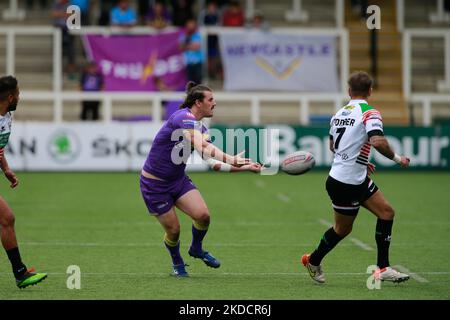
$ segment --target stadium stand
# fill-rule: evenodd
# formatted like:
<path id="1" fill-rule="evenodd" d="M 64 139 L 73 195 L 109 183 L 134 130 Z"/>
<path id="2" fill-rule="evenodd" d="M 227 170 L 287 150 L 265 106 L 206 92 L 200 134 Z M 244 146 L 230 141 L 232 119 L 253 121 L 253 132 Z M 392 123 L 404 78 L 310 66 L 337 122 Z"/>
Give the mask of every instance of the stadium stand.
<path id="1" fill-rule="evenodd" d="M 379 109 L 383 116 L 384 122 L 388 124 L 408 124 L 409 120 L 407 106 L 404 100 L 402 92 L 401 34 L 398 33 L 396 25 L 396 14 L 395 2 L 379 0 L 370 2 L 383 7 L 381 29 L 376 31 L 377 35 L 377 51 L 376 55 L 377 61 L 376 89 L 370 102 Z M 349 30 L 350 48 L 350 70 L 371 70 L 372 66 L 370 55 L 371 44 L 370 37 L 371 31 L 364 27 L 365 21 L 361 21 L 360 17 L 354 14 L 348 2 L 346 8 L 346 26 Z"/>
<path id="2" fill-rule="evenodd" d="M 396 1 L 378 0 L 371 2 L 386 8 L 382 13 L 382 28 L 378 33 L 377 60 L 377 87 L 372 103 L 381 109 L 387 124 L 407 124 L 413 119 L 423 121 L 420 103 L 408 103 L 403 93 L 404 81 L 402 74 L 402 31 L 398 27 Z M 53 48 L 51 35 L 20 35 L 15 37 L 15 73 L 20 80 L 22 91 L 51 91 L 53 83 Z M 253 9 L 263 13 L 271 27 L 308 28 L 334 28 L 338 23 L 334 8 L 336 2 L 332 0 L 321 1 L 307 0 L 301 1 L 301 9 L 307 13 L 308 19 L 303 21 L 288 19 L 288 13 L 292 10 L 295 0 L 282 0 L 275 2 L 268 0 L 258 0 L 253 3 Z M 438 88 L 438 82 L 444 79 L 444 53 L 445 45 L 442 38 L 420 37 L 412 37 L 411 82 L 411 93 L 446 93 Z M 370 47 L 370 32 L 365 28 L 360 28 L 364 23 L 352 12 L 349 1 L 345 1 L 345 26 L 349 33 L 350 71 L 356 69 L 371 70 Z M 432 21 L 431 16 L 437 12 L 435 1 L 404 0 L 404 26 L 406 30 L 413 28 L 450 28 L 450 21 Z M 261 123 L 298 123 L 299 115 L 298 102 L 264 102 L 261 106 Z M 216 122 L 237 123 L 247 122 L 251 118 L 250 102 L 228 101 L 219 101 L 221 108 L 217 109 Z M 53 109 L 51 101 L 27 100 L 22 101 L 23 108 L 17 113 L 16 118 L 20 120 L 53 121 Z M 49 10 L 35 9 L 26 11 L 26 19 L 21 21 L 0 19 L 0 26 L 52 26 Z M 152 112 L 152 106 L 145 102 L 113 102 L 113 118 L 122 118 Z M 320 123 L 324 123 L 335 108 L 334 103 L 314 102 L 310 105 L 310 121 Z M 76 101 L 64 101 L 63 121 L 75 121 L 79 119 L 80 102 Z M 444 102 L 433 104 L 432 117 L 449 117 L 450 104 Z M 77 90 L 78 82 L 66 74 L 62 78 L 62 89 L 71 91 Z M 86 62 L 81 42 L 77 36 L 76 47 L 78 69 Z M 0 61 L 6 61 L 6 33 L 0 33 Z M 223 84 L 220 78 L 209 81 L 209 85 L 216 91 L 221 91 Z M 96 21 L 99 14 L 98 1 L 94 1 L 91 13 L 91 21 Z M 9 6 L 8 1 L 0 1 L 0 9 L 3 13 Z M 0 72 L 7 73 L 6 63 L 0 63 Z M 19 7 L 25 10 L 25 1 L 19 1 Z M 131 1 L 132 5 L 137 8 L 137 1 Z M 198 3 L 194 8 L 195 13 L 199 11 Z M 247 2 L 241 1 L 244 7 Z M 413 107 L 411 113 L 408 107 Z"/>

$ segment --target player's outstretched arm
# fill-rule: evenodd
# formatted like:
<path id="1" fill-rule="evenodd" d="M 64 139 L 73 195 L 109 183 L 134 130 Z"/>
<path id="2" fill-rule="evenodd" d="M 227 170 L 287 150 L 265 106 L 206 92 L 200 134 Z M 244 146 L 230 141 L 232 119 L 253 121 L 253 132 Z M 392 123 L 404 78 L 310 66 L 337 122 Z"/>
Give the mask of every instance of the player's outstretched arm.
<path id="1" fill-rule="evenodd" d="M 252 163 L 241 166 L 240 167 L 231 165 L 214 159 L 212 158 L 208 158 L 210 159 L 206 159 L 206 161 L 212 170 L 216 171 L 231 172 L 242 172 L 247 171 L 251 172 L 258 173 L 262 171 L 264 167 L 261 164 L 257 163 Z"/>
<path id="2" fill-rule="evenodd" d="M 384 136 L 374 135 L 375 136 L 371 136 L 369 141 L 372 146 L 379 152 L 386 157 L 392 160 L 404 168 L 408 167 L 410 162 L 410 159 L 405 156 L 401 156 L 396 154 L 392 149 L 387 140 Z"/>
<path id="3" fill-rule="evenodd" d="M 197 130 L 185 130 L 185 136 L 186 138 L 202 156 L 203 159 L 207 159 L 212 158 L 230 165 L 238 167 L 249 164 L 251 163 L 251 159 L 241 157 L 244 152 L 242 152 L 234 156 L 228 154 L 224 152 L 205 139 L 201 133 Z"/>
<path id="4" fill-rule="evenodd" d="M 10 187 L 13 188 L 15 188 L 18 184 L 19 182 L 16 176 L 12 170 L 10 169 L 4 153 L 4 148 L 3 148 L 1 149 L 0 150 L 0 167 L 2 171 L 3 171 L 5 176 L 11 183 Z"/>

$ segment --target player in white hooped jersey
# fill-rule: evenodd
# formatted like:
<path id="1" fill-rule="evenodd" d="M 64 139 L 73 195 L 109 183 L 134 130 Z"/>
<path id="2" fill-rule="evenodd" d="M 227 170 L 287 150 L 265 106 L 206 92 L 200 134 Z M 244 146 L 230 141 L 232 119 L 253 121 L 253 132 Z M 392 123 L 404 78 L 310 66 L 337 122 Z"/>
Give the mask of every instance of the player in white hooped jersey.
<path id="1" fill-rule="evenodd" d="M 366 101 L 361 99 L 352 99 L 349 103 L 338 111 L 332 118 L 330 124 L 330 140 L 334 141 L 331 146 L 334 151 L 334 158 L 330 174 L 330 176 L 339 181 L 347 184 L 356 185 L 363 183 L 367 175 L 368 158 L 370 153 L 371 146 L 367 138 L 374 135 L 383 133 L 383 126 L 380 113 L 372 107 L 368 105 Z"/>
<path id="2" fill-rule="evenodd" d="M 22 261 L 18 246 L 15 230 L 15 218 L 11 209 L 5 200 L 0 195 L 0 234 L 1 242 L 11 263 L 13 273 L 16 280 L 16 284 L 20 289 L 39 283 L 48 276 L 44 273 L 37 273 L 32 269 L 28 269 Z M 10 187 L 15 188 L 18 186 L 19 182 L 15 174 L 10 168 L 6 159 L 4 149 L 8 143 L 11 130 L 12 114 L 16 109 L 19 99 L 19 89 L 17 80 L 11 76 L 0 77 L 0 168 L 11 184 Z"/>
<path id="3" fill-rule="evenodd" d="M 383 281 L 401 282 L 409 279 L 409 275 L 400 272 L 390 267 L 389 258 L 389 250 L 394 214 L 394 210 L 387 201 L 383 194 L 369 177 L 374 170 L 374 166 L 369 161 L 371 147 L 373 147 L 384 156 L 391 159 L 404 168 L 408 167 L 410 162 L 407 157 L 397 155 L 392 149 L 384 136 L 382 118 L 380 112 L 368 104 L 367 100 L 372 92 L 372 78 L 365 72 L 359 71 L 352 74 L 348 80 L 350 101 L 333 116 L 330 123 L 330 148 L 334 155 L 334 159 L 326 184 L 326 189 L 331 200 L 334 213 L 335 224 L 325 232 L 317 248 L 310 254 L 303 255 L 301 261 L 307 268 L 312 279 L 320 283 L 325 283 L 325 277 L 321 267 L 321 261 L 339 242 L 351 232 L 353 224 L 361 205 L 372 213 L 378 218 L 375 232 L 375 238 L 377 246 L 377 266 L 376 277 Z"/>

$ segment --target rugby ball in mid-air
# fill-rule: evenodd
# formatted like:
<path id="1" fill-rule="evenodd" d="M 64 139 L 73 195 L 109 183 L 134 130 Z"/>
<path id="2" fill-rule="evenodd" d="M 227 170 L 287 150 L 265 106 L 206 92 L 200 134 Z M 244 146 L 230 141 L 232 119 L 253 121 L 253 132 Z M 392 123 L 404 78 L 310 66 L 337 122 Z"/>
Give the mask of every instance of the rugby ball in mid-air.
<path id="1" fill-rule="evenodd" d="M 313 155 L 309 152 L 305 151 L 297 151 L 293 153 L 288 155 L 284 159 L 281 164 L 281 170 L 291 175 L 298 175 L 303 174 L 307 172 L 313 168 L 315 164 L 315 159 Z"/>

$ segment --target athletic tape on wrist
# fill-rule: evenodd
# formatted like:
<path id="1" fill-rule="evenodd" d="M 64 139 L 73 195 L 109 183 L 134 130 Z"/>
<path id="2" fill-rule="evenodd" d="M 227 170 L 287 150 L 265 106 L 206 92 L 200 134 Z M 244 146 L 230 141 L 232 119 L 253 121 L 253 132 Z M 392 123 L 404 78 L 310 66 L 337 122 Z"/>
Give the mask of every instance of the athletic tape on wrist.
<path id="1" fill-rule="evenodd" d="M 399 156 L 399 155 L 395 153 L 393 158 L 392 160 L 398 164 L 402 163 L 401 162 L 401 156 Z"/>
<path id="2" fill-rule="evenodd" d="M 209 158 L 207 161 L 207 162 L 212 169 L 214 170 L 214 166 L 217 164 L 221 165 L 219 171 L 230 172 L 232 167 L 231 165 L 217 160 L 212 158 Z"/>

